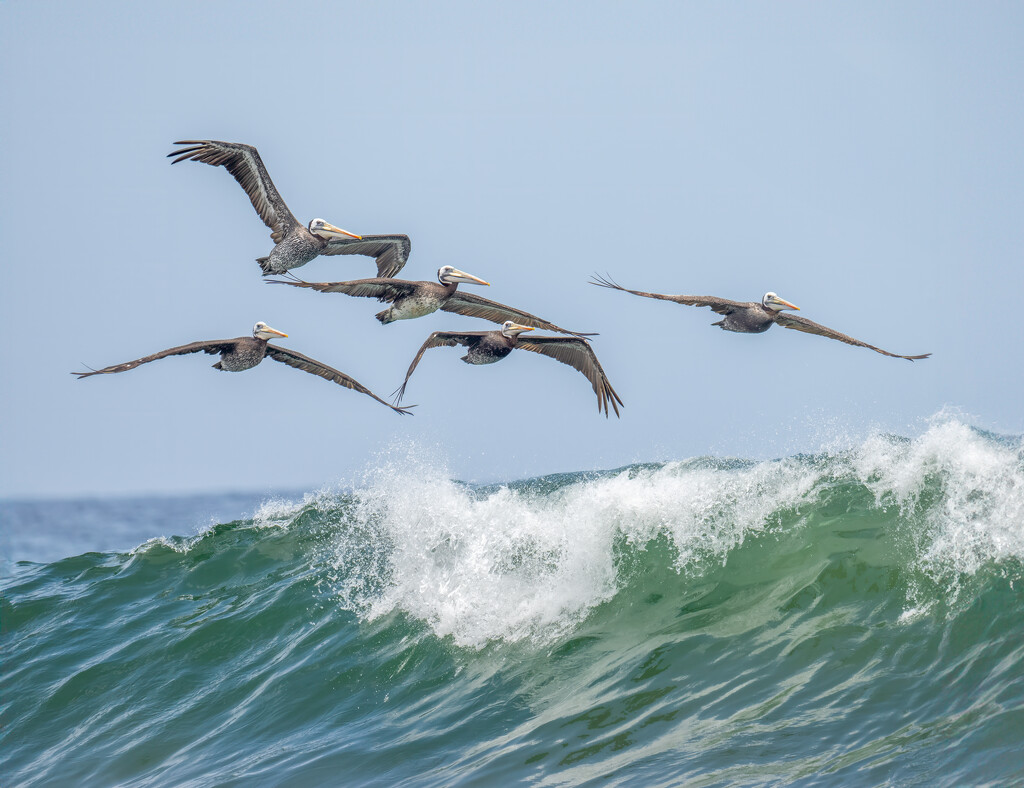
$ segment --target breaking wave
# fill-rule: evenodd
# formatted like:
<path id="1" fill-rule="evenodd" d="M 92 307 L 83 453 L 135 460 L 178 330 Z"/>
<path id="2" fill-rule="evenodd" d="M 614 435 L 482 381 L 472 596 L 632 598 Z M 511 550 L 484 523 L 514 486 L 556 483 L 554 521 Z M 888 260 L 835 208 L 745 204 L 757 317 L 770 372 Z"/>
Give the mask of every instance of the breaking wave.
<path id="1" fill-rule="evenodd" d="M 1024 442 L 979 431 L 953 417 L 942 417 L 914 439 L 879 434 L 840 450 L 768 461 L 704 458 L 473 486 L 452 480 L 437 455 L 414 448 L 384 454 L 353 487 L 264 502 L 249 518 L 212 526 L 193 536 L 165 536 L 123 553 L 91 553 L 48 564 L 22 565 L 3 590 L 2 763 L 10 785 L 87 784 L 161 785 L 322 783 L 455 785 L 487 782 L 695 784 L 997 784 L 1024 772 L 1017 735 L 1024 718 L 1024 569 Z"/>

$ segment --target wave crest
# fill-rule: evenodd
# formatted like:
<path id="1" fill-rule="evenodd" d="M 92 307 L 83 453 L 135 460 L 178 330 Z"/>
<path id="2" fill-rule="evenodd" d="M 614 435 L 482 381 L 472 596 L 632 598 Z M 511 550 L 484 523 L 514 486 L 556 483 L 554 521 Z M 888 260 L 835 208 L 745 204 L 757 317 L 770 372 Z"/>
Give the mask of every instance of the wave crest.
<path id="1" fill-rule="evenodd" d="M 1019 439 L 1003 439 L 980 432 L 950 416 L 938 417 L 925 433 L 913 441 L 878 435 L 868 438 L 855 452 L 851 464 L 858 478 L 872 491 L 879 507 L 896 506 L 902 519 L 911 525 L 909 531 L 918 548 L 917 565 L 936 582 L 947 584 L 953 599 L 959 591 L 961 578 L 975 575 L 985 567 L 1024 561 L 1024 447 Z"/>
<path id="2" fill-rule="evenodd" d="M 745 540 L 807 528 L 810 542 L 817 528 L 843 526 L 830 511 L 873 510 L 896 539 L 910 535 L 910 569 L 959 591 L 959 580 L 991 564 L 1024 558 L 1024 473 L 1020 441 L 999 440 L 951 418 L 935 422 L 916 440 L 875 434 L 851 450 L 755 463 L 703 459 L 627 468 L 595 474 L 572 474 L 480 489 L 454 481 L 435 457 L 406 448 L 377 463 L 334 520 L 328 555 L 334 587 L 342 604 L 371 619 L 397 611 L 426 623 L 437 635 L 477 649 L 489 641 L 550 640 L 565 633 L 629 582 L 622 558 L 659 540 L 672 548 L 671 569 L 687 578 L 724 565 Z"/>

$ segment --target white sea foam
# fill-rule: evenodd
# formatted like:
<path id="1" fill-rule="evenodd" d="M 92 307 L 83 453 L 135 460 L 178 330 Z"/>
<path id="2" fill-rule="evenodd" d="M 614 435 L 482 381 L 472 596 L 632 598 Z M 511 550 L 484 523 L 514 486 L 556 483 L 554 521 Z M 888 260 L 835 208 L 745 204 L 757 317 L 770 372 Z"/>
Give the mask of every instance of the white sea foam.
<path id="1" fill-rule="evenodd" d="M 909 441 L 882 436 L 869 437 L 854 453 L 853 467 L 860 480 L 874 493 L 880 506 L 895 504 L 906 519 L 924 524 L 915 534 L 920 543 L 919 566 L 940 580 L 952 583 L 951 590 L 955 593 L 959 576 L 976 574 L 982 567 L 1011 560 L 1024 561 L 1024 455 L 1020 441 L 998 441 L 981 434 L 949 414 L 940 414 L 920 437 Z"/>
<path id="2" fill-rule="evenodd" d="M 492 640 L 546 639 L 557 637 L 618 591 L 621 581 L 616 545 L 640 549 L 658 536 L 674 546 L 677 571 L 693 573 L 726 560 L 730 552 L 750 537 L 776 527 L 785 513 L 812 512 L 826 486 L 836 482 L 867 486 L 879 506 L 896 509 L 915 535 L 914 558 L 920 568 L 938 578 L 974 573 L 986 563 L 1024 559 L 1024 473 L 1019 443 L 994 441 L 953 418 L 942 418 L 913 440 L 876 435 L 845 451 L 731 467 L 699 462 L 672 462 L 656 468 L 635 468 L 539 493 L 534 487 L 501 487 L 482 492 L 453 481 L 434 451 L 394 450 L 367 470 L 329 539 L 335 591 L 342 604 L 371 619 L 394 611 L 425 621 L 439 636 L 450 636 L 457 644 L 478 647 Z M 337 499 L 323 493 L 308 498 L 303 505 L 338 506 Z M 263 519 L 290 516 L 286 508 L 268 510 Z"/>
<path id="3" fill-rule="evenodd" d="M 254 528 L 287 528 L 293 521 L 296 514 L 311 507 L 322 513 L 336 506 L 337 491 L 327 487 L 316 491 L 305 493 L 300 501 L 294 501 L 279 497 L 275 497 L 262 502 L 252 516 L 252 523 Z"/>
<path id="4" fill-rule="evenodd" d="M 748 535 L 770 527 L 780 510 L 798 506 L 814 490 L 818 477 L 797 461 L 780 461 L 731 470 L 692 467 L 672 462 L 658 469 L 625 471 L 610 477 L 571 484 L 552 493 L 539 494 L 502 487 L 483 496 L 451 480 L 434 458 L 406 456 L 399 462 L 386 461 L 372 471 L 373 482 L 355 491 L 356 509 L 335 538 L 334 551 L 340 598 L 371 618 L 398 610 L 427 622 L 439 636 L 450 636 L 461 645 L 479 646 L 492 639 L 513 640 L 555 637 L 619 589 L 615 545 L 619 539 L 640 547 L 657 536 L 667 537 L 678 551 L 677 567 L 682 570 L 709 560 L 721 562 Z"/>

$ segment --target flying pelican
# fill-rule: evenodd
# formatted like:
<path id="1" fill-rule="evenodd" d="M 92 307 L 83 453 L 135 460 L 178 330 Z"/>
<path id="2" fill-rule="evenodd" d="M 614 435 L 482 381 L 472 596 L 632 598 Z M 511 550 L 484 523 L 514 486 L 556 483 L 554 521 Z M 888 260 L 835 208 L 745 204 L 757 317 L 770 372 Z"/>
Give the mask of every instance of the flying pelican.
<path id="1" fill-rule="evenodd" d="M 279 274 L 307 263 L 320 255 L 362 255 L 376 257 L 379 277 L 394 277 L 406 263 L 411 249 L 409 236 L 402 234 L 360 236 L 341 229 L 317 217 L 310 221 L 308 227 L 302 226 L 288 208 L 275 187 L 255 147 L 246 144 L 207 140 L 183 140 L 173 144 L 191 146 L 173 151 L 167 157 L 175 157 L 172 164 L 187 160 L 225 167 L 247 193 L 254 208 L 264 222 L 272 231 L 271 237 L 276 245 L 268 257 L 256 258 L 264 274 Z"/>
<path id="2" fill-rule="evenodd" d="M 784 327 L 833 339 L 855 346 L 867 348 L 884 355 L 913 361 L 929 357 L 931 353 L 919 355 L 905 355 L 895 354 L 866 343 L 800 316 L 783 314 L 782 310 L 800 310 L 797 306 L 781 298 L 773 292 L 766 293 L 760 302 L 738 302 L 711 296 L 667 295 L 626 289 L 608 279 L 596 275 L 590 284 L 619 290 L 643 297 L 672 301 L 676 303 L 700 307 L 709 306 L 714 312 L 726 316 L 723 320 L 713 323 L 724 330 L 745 333 L 763 333 L 776 323 Z"/>
<path id="3" fill-rule="evenodd" d="M 510 319 L 542 329 L 580 336 L 592 335 L 569 331 L 529 313 L 458 290 L 458 283 L 468 283 L 489 286 L 488 282 L 446 264 L 437 271 L 438 283 L 426 281 L 411 281 L 383 278 L 378 278 L 339 282 L 310 283 L 299 280 L 267 280 L 271 283 L 308 288 L 327 293 L 343 293 L 351 296 L 376 298 L 382 303 L 392 303 L 391 307 L 376 314 L 376 318 L 383 324 L 425 316 L 439 310 L 485 319 L 499 324 Z"/>
<path id="4" fill-rule="evenodd" d="M 423 344 L 409 367 L 404 382 L 395 393 L 396 402 L 401 402 L 410 377 L 427 349 L 442 346 L 454 347 L 460 345 L 468 347 L 470 351 L 460 359 L 469 364 L 477 365 L 494 363 L 506 357 L 516 348 L 527 350 L 545 355 L 575 368 L 589 379 L 597 396 L 599 413 L 603 410 L 607 418 L 609 403 L 618 417 L 619 413 L 618 406 L 624 404 L 610 384 L 588 340 L 577 336 L 541 336 L 521 338 L 519 334 L 535 330 L 530 326 L 520 325 L 508 320 L 503 323 L 501 329 L 489 331 L 453 332 L 441 331 L 433 332 Z"/>
<path id="5" fill-rule="evenodd" d="M 234 372 L 248 370 L 258 365 L 264 358 L 268 357 L 369 396 L 401 414 L 408 413 L 408 408 L 393 406 L 347 375 L 297 352 L 269 344 L 268 340 L 275 336 L 284 337 L 288 335 L 270 327 L 262 321 L 256 323 L 251 336 L 222 340 L 199 341 L 165 350 L 128 362 L 88 372 L 72 372 L 80 379 L 99 374 L 109 374 L 127 371 L 146 363 L 170 356 L 202 352 L 212 355 L 220 354 L 220 360 L 211 366 L 215 369 Z"/>

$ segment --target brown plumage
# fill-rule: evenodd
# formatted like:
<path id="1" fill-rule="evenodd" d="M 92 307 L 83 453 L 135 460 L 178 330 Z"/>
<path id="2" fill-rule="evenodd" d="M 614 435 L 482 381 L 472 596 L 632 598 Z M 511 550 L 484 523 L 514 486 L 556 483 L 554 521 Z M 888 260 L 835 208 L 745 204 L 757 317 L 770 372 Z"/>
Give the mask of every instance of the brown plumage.
<path id="1" fill-rule="evenodd" d="M 173 144 L 189 146 L 174 151 L 167 156 L 174 157 L 172 164 L 187 160 L 224 167 L 243 188 L 261 219 L 270 228 L 275 247 L 267 257 L 257 259 L 264 274 L 282 273 L 305 264 L 320 255 L 360 255 L 374 257 L 381 277 L 394 277 L 406 264 L 411 248 L 411 241 L 407 235 L 400 234 L 353 236 L 318 219 L 311 220 L 308 227 L 301 224 L 290 211 L 271 179 L 256 148 L 250 145 L 212 140 L 183 140 Z"/>
<path id="2" fill-rule="evenodd" d="M 391 303 L 391 307 L 376 314 L 377 319 L 384 324 L 404 319 L 412 319 L 430 314 L 438 310 L 484 319 L 499 324 L 509 320 L 529 326 L 576 336 L 591 336 L 591 334 L 569 331 L 537 316 L 466 292 L 458 288 L 459 282 L 484 283 L 448 265 L 438 270 L 438 282 L 378 278 L 336 282 L 307 282 L 300 280 L 267 280 L 272 283 L 312 289 L 325 293 L 340 293 L 356 297 L 374 298 L 383 303 Z"/>
<path id="3" fill-rule="evenodd" d="M 609 405 L 619 417 L 618 406 L 624 404 L 610 384 L 588 340 L 582 337 L 566 336 L 539 336 L 521 337 L 519 332 L 533 329 L 506 321 L 502 329 L 490 331 L 457 332 L 441 331 L 433 332 L 423 344 L 410 365 L 403 383 L 395 393 L 396 402 L 401 402 L 410 378 L 427 349 L 443 346 L 466 346 L 470 351 L 461 359 L 467 363 L 478 365 L 493 363 L 507 357 L 515 347 L 548 356 L 581 372 L 591 383 L 598 400 L 598 409 L 609 416 Z"/>
<path id="4" fill-rule="evenodd" d="M 906 355 L 892 353 L 797 315 L 783 314 L 781 309 L 799 309 L 770 292 L 765 294 L 761 302 L 739 302 L 712 296 L 678 295 L 668 295 L 627 289 L 609 279 L 595 275 L 591 284 L 627 292 L 638 296 L 669 301 L 685 305 L 711 308 L 714 312 L 726 316 L 723 320 L 713 323 L 724 330 L 742 333 L 762 333 L 775 324 L 788 328 L 833 339 L 850 345 L 867 348 L 883 355 L 914 361 L 926 358 L 932 354 Z"/>
<path id="5" fill-rule="evenodd" d="M 87 372 L 73 372 L 79 379 L 101 374 L 112 374 L 131 370 L 143 364 L 171 356 L 202 352 L 212 355 L 221 355 L 220 360 L 212 366 L 216 369 L 226 371 L 243 371 L 255 367 L 266 357 L 318 376 L 336 384 L 369 396 L 400 414 L 408 413 L 407 407 L 395 407 L 346 374 L 295 351 L 269 344 L 268 339 L 269 335 L 287 336 L 261 322 L 254 327 L 253 336 L 221 340 L 199 341 L 171 348 L 131 361 Z"/>

